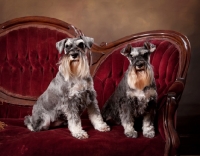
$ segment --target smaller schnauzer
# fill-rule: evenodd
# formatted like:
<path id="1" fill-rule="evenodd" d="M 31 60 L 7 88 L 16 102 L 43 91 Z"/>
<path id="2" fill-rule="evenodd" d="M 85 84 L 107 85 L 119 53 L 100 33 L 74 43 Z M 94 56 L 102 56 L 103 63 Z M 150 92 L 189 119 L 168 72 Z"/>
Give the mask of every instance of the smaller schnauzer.
<path id="1" fill-rule="evenodd" d="M 153 125 L 155 113 L 157 96 L 156 87 L 153 70 L 150 61 L 150 54 L 156 49 L 155 45 L 148 42 L 145 42 L 143 47 L 137 47 L 133 48 L 131 45 L 127 45 L 123 50 L 122 48 L 121 54 L 127 57 L 130 62 L 130 64 L 123 78 L 115 91 L 108 100 L 104 106 L 102 110 L 102 115 L 104 120 L 112 119 L 118 123 L 122 122 L 121 123 L 124 128 L 124 132 L 127 137 L 131 137 L 136 138 L 138 134 L 137 133 L 134 128 L 134 119 L 140 116 L 143 117 L 143 128 L 142 126 L 144 136 L 150 138 L 154 137 L 155 135 L 154 125 Z"/>
<path id="2" fill-rule="evenodd" d="M 95 129 L 102 131 L 109 131 L 110 129 L 108 125 L 103 121 L 97 102 L 96 97 L 96 93 L 93 86 L 93 80 L 90 74 L 88 56 L 88 52 L 90 55 L 90 49 L 93 43 L 93 39 L 85 36 L 81 36 L 78 38 L 67 38 L 60 41 L 56 43 L 56 47 L 61 54 L 64 48 L 64 53 L 59 62 L 59 70 L 55 78 L 51 82 L 47 89 L 38 99 L 33 107 L 32 116 L 26 116 L 24 122 L 30 131 L 34 131 L 47 130 L 51 126 L 58 126 L 67 122 L 68 123 L 68 127 L 72 135 L 73 136 L 79 139 L 83 139 L 88 138 L 88 134 L 82 129 L 80 115 L 83 111 L 83 110 L 87 108 L 89 116 L 89 118 Z"/>

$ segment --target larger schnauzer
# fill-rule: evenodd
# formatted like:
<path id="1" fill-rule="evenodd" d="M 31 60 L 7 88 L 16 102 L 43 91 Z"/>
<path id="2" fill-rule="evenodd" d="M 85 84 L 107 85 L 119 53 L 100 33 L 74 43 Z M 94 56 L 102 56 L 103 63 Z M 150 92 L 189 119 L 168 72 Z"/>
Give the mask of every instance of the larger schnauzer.
<path id="1" fill-rule="evenodd" d="M 154 78 L 154 75 L 152 67 L 150 63 L 150 54 L 156 49 L 155 45 L 148 42 L 145 42 L 143 47 L 138 47 L 134 48 L 130 45 L 127 45 L 123 50 L 122 48 L 121 54 L 127 57 L 130 62 L 129 67 L 114 93 L 113 93 L 104 106 L 102 110 L 102 115 L 105 121 L 111 119 L 117 121 L 115 122 L 121 123 L 124 128 L 124 132 L 127 137 L 131 137 L 136 138 L 138 134 L 137 133 L 134 128 L 134 119 L 142 115 L 143 119 L 143 136 L 151 138 L 155 136 L 154 126 L 153 123 L 155 112 L 156 103 L 157 97 L 156 86 Z"/>
<path id="2" fill-rule="evenodd" d="M 67 121 L 69 130 L 73 136 L 79 139 L 83 139 L 88 138 L 88 134 L 82 129 L 80 115 L 83 111 L 83 110 L 87 108 L 89 116 L 89 118 L 95 129 L 102 131 L 109 131 L 110 129 L 108 125 L 103 121 L 99 108 L 97 104 L 96 95 L 93 85 L 93 80 L 90 74 L 88 57 L 87 56 L 93 43 L 93 39 L 85 36 L 81 36 L 77 38 L 70 38 L 64 39 L 56 43 L 56 47 L 61 54 L 64 48 L 64 53 L 59 62 L 59 70 L 55 78 L 51 82 L 47 89 L 38 99 L 33 107 L 32 116 L 26 116 L 24 122 L 28 129 L 32 131 L 36 131 L 45 130 L 49 129 L 50 125 L 57 126 L 62 124 Z"/>

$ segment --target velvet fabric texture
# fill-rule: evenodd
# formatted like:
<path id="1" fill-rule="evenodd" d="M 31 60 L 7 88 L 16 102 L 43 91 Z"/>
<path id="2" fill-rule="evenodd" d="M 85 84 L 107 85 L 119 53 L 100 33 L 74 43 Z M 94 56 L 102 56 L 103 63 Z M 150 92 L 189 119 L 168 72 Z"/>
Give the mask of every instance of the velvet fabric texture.
<path id="1" fill-rule="evenodd" d="M 57 63 L 59 58 L 59 54 L 55 46 L 55 43 L 60 40 L 69 36 L 61 31 L 52 28 L 32 27 L 24 27 L 14 30 L 1 34 L 0 39 L 1 46 L 0 47 L 0 66 L 1 70 L 0 71 L 0 75 L 5 75 L 0 77 L 0 86 L 10 92 L 25 96 L 32 96 L 37 97 L 42 94 L 45 89 L 46 89 L 50 82 L 55 76 L 58 70 Z"/>
<path id="2" fill-rule="evenodd" d="M 157 49 L 151 56 L 151 63 L 153 66 L 156 82 L 158 94 L 157 116 L 155 121 L 156 129 L 156 136 L 151 139 L 143 137 L 141 129 L 141 120 L 136 124 L 136 128 L 139 132 L 139 137 L 135 139 L 126 137 L 123 132 L 123 126 L 110 123 L 111 128 L 111 132 L 100 132 L 94 129 L 86 115 L 82 116 L 82 123 L 83 129 L 87 131 L 89 135 L 89 139 L 81 140 L 72 137 L 67 127 L 60 127 L 51 129 L 47 131 L 35 132 L 31 132 L 24 126 L 23 121 L 24 116 L 31 114 L 32 106 L 22 106 L 11 104 L 4 102 L 0 104 L 0 121 L 4 121 L 8 126 L 2 131 L 0 131 L 0 155 L 49 155 L 47 156 L 56 155 L 107 155 L 111 156 L 122 155 L 157 155 L 155 156 L 163 155 L 165 146 L 165 136 L 163 128 L 163 108 L 166 92 L 175 80 L 179 64 L 179 51 L 173 44 L 166 40 L 154 39 L 149 41 L 156 45 Z M 61 31 L 52 28 L 32 27 L 24 27 L 1 34 L 0 39 L 1 46 L 0 47 L 0 86 L 13 93 L 21 95 L 37 97 L 42 94 L 56 74 L 58 70 L 57 64 L 59 55 L 55 47 L 56 42 L 69 36 Z M 126 45 L 117 48 L 101 63 L 94 77 L 94 86 L 97 93 L 97 99 L 101 110 L 106 101 L 114 91 L 124 74 L 129 64 L 128 60 L 120 54 L 120 50 Z M 145 41 L 142 40 L 131 42 L 132 47 L 142 46 Z"/>
<path id="3" fill-rule="evenodd" d="M 9 156 L 10 155 L 25 155 L 29 156 L 44 155 L 53 156 L 57 155 L 61 156 L 72 155 L 79 156 L 77 155 L 90 156 L 102 156 L 107 155 L 111 156 L 122 155 L 151 155 L 162 156 L 163 154 L 165 142 L 158 133 L 153 139 L 148 139 L 143 137 L 141 133 L 139 134 L 139 138 L 135 139 L 125 137 L 123 133 L 123 127 L 121 126 L 113 125 L 111 131 L 105 133 L 94 130 L 89 120 L 83 118 L 82 123 L 83 129 L 87 131 L 89 135 L 89 139 L 79 140 L 71 136 L 69 130 L 65 127 L 60 127 L 55 129 L 51 129 L 47 131 L 35 132 L 31 132 L 26 128 L 24 127 L 22 119 L 0 119 L 9 125 L 5 130 L 0 132 L 0 154 Z"/>

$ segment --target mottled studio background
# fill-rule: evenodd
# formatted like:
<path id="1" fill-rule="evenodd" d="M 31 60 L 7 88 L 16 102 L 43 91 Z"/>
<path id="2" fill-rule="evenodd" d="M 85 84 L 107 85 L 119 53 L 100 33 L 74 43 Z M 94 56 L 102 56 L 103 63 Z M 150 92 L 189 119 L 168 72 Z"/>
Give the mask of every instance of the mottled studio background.
<path id="1" fill-rule="evenodd" d="M 96 43 L 99 44 L 102 42 L 110 42 L 121 38 L 128 35 L 145 31 L 160 29 L 168 29 L 180 32 L 186 35 L 190 39 L 192 50 L 192 56 L 188 76 L 187 83 L 178 111 L 178 125 L 181 133 L 195 133 L 195 130 L 187 129 L 189 125 L 195 129 L 200 125 L 200 114 L 200 95 L 199 91 L 200 87 L 200 36 L 200 0 L 125 0 L 55 0 L 0 0 L 0 24 L 11 19 L 24 16 L 46 16 L 56 18 L 67 22 L 74 25 L 83 31 L 86 35 L 94 38 Z M 187 137 L 187 135 L 183 135 L 183 137 Z"/>

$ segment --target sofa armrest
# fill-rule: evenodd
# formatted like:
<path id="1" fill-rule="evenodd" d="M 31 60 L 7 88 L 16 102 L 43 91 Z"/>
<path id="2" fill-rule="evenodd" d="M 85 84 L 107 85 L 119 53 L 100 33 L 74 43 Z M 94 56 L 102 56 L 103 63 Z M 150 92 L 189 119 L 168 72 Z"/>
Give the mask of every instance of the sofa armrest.
<path id="1" fill-rule="evenodd" d="M 163 114 L 164 132 L 167 139 L 166 140 L 166 150 L 165 154 L 168 155 L 174 155 L 178 154 L 176 153 L 180 145 L 180 140 L 178 134 L 176 130 L 176 113 L 178 106 L 178 104 L 185 86 L 185 82 L 183 78 L 178 78 L 171 86 L 168 91 L 166 97 L 166 103 L 163 110 L 164 110 Z"/>
<path id="2" fill-rule="evenodd" d="M 180 145 L 180 140 L 178 134 L 176 130 L 175 122 L 176 116 L 176 111 L 178 107 L 178 103 L 176 102 L 176 98 L 174 93 L 170 93 L 167 95 L 167 99 L 166 104 L 164 110 L 164 117 L 163 115 L 164 123 L 164 129 L 167 140 L 166 138 L 166 151 L 168 151 L 168 154 L 166 155 L 175 155 Z"/>
<path id="3" fill-rule="evenodd" d="M 168 91 L 167 95 L 170 96 L 172 96 L 173 95 L 176 99 L 179 103 L 179 101 L 180 99 L 185 86 L 185 79 L 183 78 L 180 78 L 176 79 L 176 80 L 171 86 Z"/>

